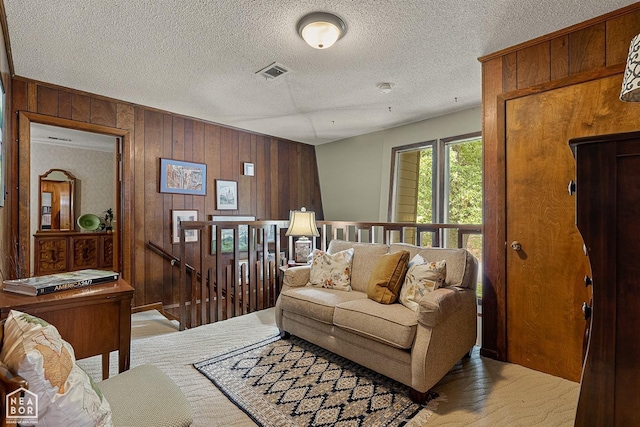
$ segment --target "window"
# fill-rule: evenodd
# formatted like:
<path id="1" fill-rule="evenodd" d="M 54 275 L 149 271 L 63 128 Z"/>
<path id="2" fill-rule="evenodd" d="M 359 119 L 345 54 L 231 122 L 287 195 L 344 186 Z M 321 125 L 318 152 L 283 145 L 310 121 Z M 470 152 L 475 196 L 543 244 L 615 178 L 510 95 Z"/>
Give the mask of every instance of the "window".
<path id="1" fill-rule="evenodd" d="M 392 154 L 392 183 L 389 207 L 389 220 L 393 222 L 437 223 L 467 225 L 482 224 L 482 141 L 480 132 L 455 137 L 436 140 L 394 148 Z M 482 236 L 453 228 L 446 231 L 442 237 L 444 247 L 458 247 L 458 234 L 462 233 L 462 246 L 468 248 L 480 261 L 482 257 Z"/>

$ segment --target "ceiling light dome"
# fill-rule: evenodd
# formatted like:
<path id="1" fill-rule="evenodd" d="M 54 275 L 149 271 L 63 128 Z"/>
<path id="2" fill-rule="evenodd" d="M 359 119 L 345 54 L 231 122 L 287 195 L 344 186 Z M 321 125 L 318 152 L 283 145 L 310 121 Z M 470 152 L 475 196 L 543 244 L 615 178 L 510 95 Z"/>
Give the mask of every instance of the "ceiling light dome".
<path id="1" fill-rule="evenodd" d="M 325 49 L 330 47 L 346 33 L 346 25 L 343 20 L 333 14 L 321 12 L 314 12 L 303 17 L 298 23 L 298 32 L 303 39 L 312 47 L 318 49 Z"/>

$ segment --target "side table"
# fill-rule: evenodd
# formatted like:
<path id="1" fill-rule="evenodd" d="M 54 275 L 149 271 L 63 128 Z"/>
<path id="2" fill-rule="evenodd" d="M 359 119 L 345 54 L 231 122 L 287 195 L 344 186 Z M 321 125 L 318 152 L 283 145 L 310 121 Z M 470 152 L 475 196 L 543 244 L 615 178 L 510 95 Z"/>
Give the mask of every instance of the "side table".
<path id="1" fill-rule="evenodd" d="M 14 309 L 39 317 L 55 326 L 63 337 L 74 349 L 76 360 L 102 354 L 102 375 L 105 380 L 109 375 L 109 355 L 111 351 L 119 350 L 119 373 L 129 369 L 130 359 L 131 327 L 131 305 L 134 289 L 123 279 L 115 281 L 72 290 L 57 292 L 39 296 L 28 296 L 0 290 L 0 319 L 6 319 L 10 310 Z"/>

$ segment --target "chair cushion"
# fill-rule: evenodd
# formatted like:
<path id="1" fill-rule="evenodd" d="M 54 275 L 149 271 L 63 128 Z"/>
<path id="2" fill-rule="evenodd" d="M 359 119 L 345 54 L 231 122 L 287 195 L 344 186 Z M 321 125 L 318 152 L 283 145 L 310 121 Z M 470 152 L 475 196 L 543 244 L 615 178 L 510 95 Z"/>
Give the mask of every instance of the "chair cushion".
<path id="1" fill-rule="evenodd" d="M 351 292 L 346 292 L 330 289 L 326 289 L 310 286 L 287 289 L 280 294 L 280 306 L 283 311 L 287 311 L 302 315 L 323 323 L 329 324 L 333 324 L 334 310 L 336 304 L 359 299 L 366 299 L 367 297 L 365 293 L 355 291 Z"/>
<path id="2" fill-rule="evenodd" d="M 38 396 L 38 425 L 51 426 L 112 426 L 112 416 L 109 404 L 93 381 L 75 362 L 74 351 L 70 344 L 63 340 L 55 327 L 43 320 L 28 314 L 13 310 L 9 314 L 4 325 L 4 341 L 0 357 L 10 370 L 27 380 L 29 390 Z"/>
<path id="3" fill-rule="evenodd" d="M 402 349 L 411 349 L 416 334 L 418 314 L 414 312 L 401 304 L 380 304 L 368 298 L 341 303 L 336 306 L 333 321 L 334 325 L 371 339 Z"/>
<path id="4" fill-rule="evenodd" d="M 310 270 L 309 283 L 315 286 L 320 286 L 324 288 L 341 290 L 346 291 L 351 291 L 351 284 L 350 284 L 353 253 L 353 249 L 347 249 L 333 254 L 329 254 L 319 250 L 315 250 L 313 254 L 313 259 Z"/>
<path id="5" fill-rule="evenodd" d="M 370 277 L 367 290 L 367 294 L 369 298 L 379 303 L 388 304 L 394 303 L 398 298 L 407 271 L 407 267 L 409 260 L 409 251 L 398 251 L 398 252 L 386 254 L 379 258 Z"/>
<path id="6" fill-rule="evenodd" d="M 158 368 L 152 365 L 141 365 L 98 383 L 98 387 L 111 403 L 113 411 L 112 415 L 114 426 L 159 427 L 170 427 L 189 426 L 193 420 L 191 407 L 180 389 L 173 381 Z"/>
<path id="7" fill-rule="evenodd" d="M 332 240 L 329 245 L 327 252 L 331 254 L 350 248 L 354 248 L 351 277 L 351 285 L 352 289 L 358 291 L 366 293 L 370 277 L 374 267 L 379 258 L 388 252 L 388 246 L 384 244 L 356 243 L 340 240 Z"/>

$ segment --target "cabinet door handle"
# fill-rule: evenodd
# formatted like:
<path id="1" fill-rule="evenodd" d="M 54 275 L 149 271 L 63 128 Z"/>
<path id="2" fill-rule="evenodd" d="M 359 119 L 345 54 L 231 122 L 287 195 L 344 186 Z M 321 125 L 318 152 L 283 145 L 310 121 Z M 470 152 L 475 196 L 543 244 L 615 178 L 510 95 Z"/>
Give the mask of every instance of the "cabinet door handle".
<path id="1" fill-rule="evenodd" d="M 587 275 L 586 274 L 584 278 L 585 286 L 589 286 L 593 284 L 592 279 Z"/>
<path id="2" fill-rule="evenodd" d="M 517 241 L 513 241 L 510 246 L 515 251 L 519 251 L 523 248 L 522 247 L 521 243 Z"/>
<path id="3" fill-rule="evenodd" d="M 575 181 L 571 180 L 568 185 L 568 191 L 569 195 L 573 195 L 576 191 L 576 185 Z"/>

